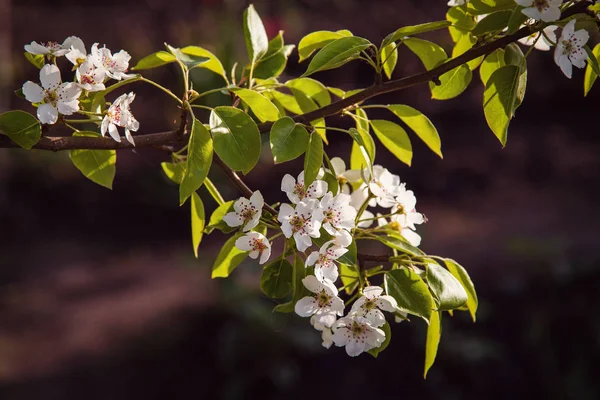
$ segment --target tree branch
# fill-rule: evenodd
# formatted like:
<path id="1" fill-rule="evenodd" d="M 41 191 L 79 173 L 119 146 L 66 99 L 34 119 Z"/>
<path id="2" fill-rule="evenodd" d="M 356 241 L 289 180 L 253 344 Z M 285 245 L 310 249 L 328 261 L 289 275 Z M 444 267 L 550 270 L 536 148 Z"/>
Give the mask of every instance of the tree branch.
<path id="1" fill-rule="evenodd" d="M 356 94 L 332 103 L 311 112 L 293 117 L 295 121 L 303 123 L 338 114 L 349 107 L 382 94 L 399 91 L 413 86 L 430 82 L 437 82 L 442 74 L 479 57 L 489 54 L 494 51 L 527 36 L 539 31 L 526 26 L 514 33 L 470 50 L 455 58 L 449 60 L 443 64 L 431 70 L 418 74 L 380 84 L 376 84 Z M 187 136 L 180 138 L 180 131 L 172 131 L 135 136 L 136 147 L 125 141 L 119 143 L 109 138 L 75 137 L 44 137 L 32 148 L 36 149 L 57 151 L 79 149 L 128 149 L 135 148 L 156 147 L 173 144 L 184 144 Z M 585 13 L 587 8 L 593 2 L 586 0 L 573 5 L 563 12 L 561 20 L 579 13 Z M 19 147 L 4 135 L 0 135 L 0 148 Z M 259 124 L 260 132 L 269 132 L 273 122 Z"/>
<path id="2" fill-rule="evenodd" d="M 380 262 L 389 262 L 389 258 L 393 256 L 393 254 L 383 255 L 374 255 L 359 253 L 357 253 L 357 259 L 359 263 L 359 264 L 363 264 L 365 261 Z"/>

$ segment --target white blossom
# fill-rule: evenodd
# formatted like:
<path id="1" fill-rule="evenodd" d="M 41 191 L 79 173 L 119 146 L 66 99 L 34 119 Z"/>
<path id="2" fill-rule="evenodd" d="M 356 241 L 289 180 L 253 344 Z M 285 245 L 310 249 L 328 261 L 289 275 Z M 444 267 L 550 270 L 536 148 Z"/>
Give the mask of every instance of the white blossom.
<path id="1" fill-rule="evenodd" d="M 555 32 L 558 27 L 554 25 L 552 25 L 543 29 L 545 36 L 540 32 L 535 33 L 526 37 L 519 39 L 519 42 L 525 45 L 529 46 L 533 45 L 538 50 L 544 51 L 548 51 L 556 42 L 556 34 Z"/>
<path id="2" fill-rule="evenodd" d="M 40 78 L 41 86 L 30 81 L 25 82 L 22 88 L 25 98 L 32 103 L 40 103 L 37 109 L 37 116 L 41 123 L 46 124 L 53 124 L 57 122 L 59 113 L 65 115 L 71 115 L 79 110 L 79 98 L 81 94 L 81 90 L 74 82 L 65 83 L 61 83 L 61 76 L 60 71 L 56 65 L 52 64 L 45 64 L 40 71 Z"/>
<path id="3" fill-rule="evenodd" d="M 117 128 L 117 126 L 125 128 L 125 134 L 128 141 L 134 145 L 134 141 L 130 131 L 137 131 L 139 127 L 139 122 L 134 117 L 130 110 L 130 104 L 135 98 L 135 94 L 131 92 L 128 94 L 124 94 L 118 97 L 111 105 L 107 111 L 101 125 L 101 132 L 104 137 L 107 131 L 115 141 L 120 142 L 121 140 Z"/>
<path id="4" fill-rule="evenodd" d="M 337 347 L 345 346 L 348 355 L 354 357 L 359 355 L 363 352 L 380 346 L 385 341 L 385 335 L 384 331 L 371 325 L 369 321 L 365 318 L 357 316 L 348 316 L 340 319 L 333 325 L 333 341 Z"/>
<path id="5" fill-rule="evenodd" d="M 587 42 L 589 38 L 588 32 L 582 29 L 577 31 L 574 30 L 576 20 L 570 20 L 563 29 L 560 38 L 557 43 L 554 54 L 555 63 L 560 67 L 562 71 L 568 78 L 572 78 L 572 65 L 573 65 L 579 68 L 584 68 L 587 57 L 588 57 L 587 53 L 583 47 Z"/>
<path id="6" fill-rule="evenodd" d="M 371 206 L 378 205 L 385 208 L 391 208 L 394 204 L 394 198 L 399 192 L 400 179 L 399 176 L 392 174 L 385 168 L 379 165 L 374 165 L 373 170 L 372 177 L 368 169 L 364 171 L 365 177 L 369 181 L 368 185 L 370 192 L 376 197 L 370 203 Z"/>
<path id="7" fill-rule="evenodd" d="M 350 205 L 351 196 L 343 193 L 338 193 L 335 197 L 331 192 L 327 192 L 320 202 L 315 215 L 316 218 L 322 221 L 323 228 L 331 235 L 335 236 L 339 235 L 341 230 L 352 230 L 355 226 L 355 221 L 357 212 L 355 208 Z"/>
<path id="8" fill-rule="evenodd" d="M 417 199 L 412 190 L 406 190 L 405 184 L 401 184 L 398 194 L 395 199 L 396 204 L 392 208 L 392 212 L 402 227 L 407 227 L 414 230 L 415 228 L 415 224 L 421 224 L 425 222 L 425 217 L 416 211 L 416 205 Z"/>
<path id="9" fill-rule="evenodd" d="M 304 170 L 299 174 L 297 180 L 292 177 L 291 175 L 287 174 L 282 178 L 281 190 L 285 192 L 292 203 L 296 204 L 305 199 L 316 199 L 322 197 L 327 191 L 328 186 L 326 182 L 320 179 L 325 172 L 321 170 L 317 178 L 309 187 L 305 189 L 304 184 Z"/>
<path id="10" fill-rule="evenodd" d="M 335 244 L 334 241 L 328 241 L 322 245 L 319 251 L 312 252 L 306 259 L 306 267 L 315 265 L 315 275 L 320 281 L 327 280 L 333 282 L 337 280 L 339 274 L 337 266 L 334 261 L 348 252 L 348 249 Z"/>
<path id="11" fill-rule="evenodd" d="M 302 317 L 308 317 L 315 316 L 313 325 L 319 324 L 329 328 L 336 322 L 336 316 L 343 316 L 344 303 L 338 296 L 337 288 L 330 281 L 319 281 L 314 275 L 309 275 L 302 280 L 304 286 L 315 295 L 305 297 L 299 300 L 295 306 L 295 312 Z"/>
<path id="12" fill-rule="evenodd" d="M 33 41 L 29 44 L 24 46 L 24 48 L 28 53 L 36 55 L 46 55 L 56 57 L 64 56 L 70 51 L 71 47 L 79 48 L 83 47 L 85 52 L 85 48 L 81 39 L 75 36 L 70 36 L 61 44 L 56 42 L 38 43 Z"/>
<path id="13" fill-rule="evenodd" d="M 321 332 L 322 342 L 322 346 L 329 349 L 333 343 L 333 338 L 332 340 L 333 334 L 331 328 L 327 327 L 320 323 L 316 322 L 317 316 L 313 315 L 310 320 L 311 325 L 317 330 Z"/>
<path id="14" fill-rule="evenodd" d="M 346 164 L 340 157 L 335 157 L 330 160 L 332 168 L 335 170 L 331 171 L 335 176 L 337 180 L 340 185 L 342 193 L 350 193 L 350 188 L 347 182 L 354 183 L 358 182 L 362 179 L 360 170 L 346 170 Z"/>
<path id="15" fill-rule="evenodd" d="M 76 66 L 78 66 L 85 62 L 87 58 L 87 52 L 84 44 L 82 40 L 76 37 L 71 37 L 69 42 L 65 41 L 68 46 L 69 44 L 68 50 L 65 56 L 70 62 Z"/>
<path id="16" fill-rule="evenodd" d="M 265 236 L 258 232 L 250 232 L 237 239 L 235 243 L 236 248 L 242 251 L 250 251 L 249 256 L 254 259 L 259 258 L 260 256 L 259 263 L 263 264 L 270 258 L 271 252 L 271 246 L 269 242 Z"/>
<path id="17" fill-rule="evenodd" d="M 350 202 L 349 204 L 359 212 L 369 197 L 369 193 L 368 186 L 363 183 L 356 190 L 352 192 Z M 370 227 L 373 223 L 374 214 L 366 209 L 358 217 L 358 221 L 357 227 L 362 228 L 366 228 Z M 364 220 L 361 222 L 359 221 Z"/>
<path id="18" fill-rule="evenodd" d="M 385 317 L 381 311 L 381 310 L 393 313 L 397 311 L 397 302 L 392 296 L 386 295 L 382 295 L 383 289 L 378 286 L 369 286 L 363 289 L 363 295 L 354 302 L 350 314 L 354 316 L 364 317 L 375 327 L 382 327 L 385 323 Z"/>
<path id="19" fill-rule="evenodd" d="M 76 71 L 76 76 L 78 83 L 79 87 L 89 92 L 93 92 L 105 90 L 104 80 L 105 78 L 105 70 L 101 68 L 96 68 L 93 63 L 90 57 L 87 57 L 79 66 Z"/>
<path id="20" fill-rule="evenodd" d="M 385 227 L 399 232 L 411 245 L 415 246 L 419 246 L 421 242 L 421 236 L 412 229 L 408 227 L 402 225 L 405 221 L 401 215 L 396 214 L 391 216 L 389 221 L 378 213 L 377 216 L 377 222 L 379 227 Z"/>
<path id="21" fill-rule="evenodd" d="M 106 71 L 106 75 L 111 78 L 116 80 L 127 79 L 134 77 L 134 74 L 126 74 L 131 56 L 126 51 L 122 50 L 113 55 L 110 50 L 105 47 L 98 48 L 98 43 L 94 43 L 91 49 L 91 53 L 94 64 L 97 68 L 102 68 Z"/>
<path id="22" fill-rule="evenodd" d="M 261 215 L 262 209 L 264 205 L 264 200 L 262 195 L 259 191 L 255 191 L 251 196 L 249 200 L 243 197 L 239 198 L 234 204 L 234 212 L 229 212 L 222 218 L 229 226 L 233 227 L 244 226 L 242 231 L 246 232 L 254 228 L 258 225 Z"/>
<path id="23" fill-rule="evenodd" d="M 460 6 L 467 4 L 469 0 L 449 0 L 447 4 L 449 7 L 453 7 Z"/>
<path id="24" fill-rule="evenodd" d="M 308 199 L 297 204 L 295 209 L 288 204 L 282 204 L 278 216 L 278 221 L 281 222 L 281 228 L 286 238 L 293 236 L 298 250 L 303 252 L 312 245 L 312 238 L 320 237 L 321 222 L 313 218 L 313 214 L 318 201 L 313 199 Z"/>
<path id="25" fill-rule="evenodd" d="M 535 20 L 541 20 L 545 22 L 551 22 L 560 19 L 561 14 L 560 7 L 562 0 L 515 0 L 520 6 L 525 7 L 522 11 L 523 14 Z"/>

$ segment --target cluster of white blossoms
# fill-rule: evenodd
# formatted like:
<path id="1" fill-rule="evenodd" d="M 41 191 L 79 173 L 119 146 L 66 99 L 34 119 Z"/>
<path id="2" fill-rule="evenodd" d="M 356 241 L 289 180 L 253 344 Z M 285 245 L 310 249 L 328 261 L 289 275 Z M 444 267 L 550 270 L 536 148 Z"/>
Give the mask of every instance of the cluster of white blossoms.
<path id="1" fill-rule="evenodd" d="M 520 39 L 519 42 L 529 46 L 534 45 L 537 50 L 548 51 L 552 46 L 556 46 L 554 54 L 554 60 L 566 77 L 572 78 L 572 67 L 583 68 L 585 67 L 588 55 L 584 48 L 589 39 L 589 34 L 586 30 L 582 29 L 575 31 L 575 26 L 576 20 L 574 19 L 567 23 L 563 29 L 560 37 L 557 42 L 555 31 L 559 27 L 551 25 L 543 29 L 543 32 L 535 33 L 527 37 Z M 521 12 L 533 21 L 553 22 L 559 20 L 561 16 L 560 7 L 564 0 L 514 0 L 519 6 L 524 7 Z M 467 4 L 469 0 L 450 0 L 447 6 L 454 7 L 461 6 Z M 479 19 L 485 16 L 478 16 Z"/>
<path id="2" fill-rule="evenodd" d="M 122 50 L 114 54 L 105 47 L 99 48 L 98 43 L 94 43 L 89 54 L 82 40 L 74 36 L 70 36 L 61 44 L 56 42 L 38 43 L 34 41 L 24 47 L 27 52 L 35 56 L 43 56 L 46 63 L 40 70 L 40 84 L 28 81 L 22 87 L 23 94 L 27 100 L 37 106 L 37 116 L 42 124 L 55 124 L 58 120 L 59 115 L 72 115 L 80 111 L 80 101 L 90 93 L 102 91 L 106 89 L 105 83 L 110 79 L 119 80 L 131 78 L 135 76 L 126 73 L 129 67 L 130 56 L 126 51 Z M 101 124 L 101 132 L 103 136 L 108 132 L 115 141 L 120 142 L 121 138 L 116 127 L 124 128 L 126 138 L 130 143 L 135 144 L 130 131 L 138 131 L 139 123 L 130 111 L 130 105 L 136 95 L 132 92 L 118 97 L 106 111 Z M 72 63 L 75 74 L 75 82 L 62 82 L 61 73 L 57 65 L 57 58 L 64 57 Z"/>
<path id="3" fill-rule="evenodd" d="M 338 261 L 348 250 L 353 241 L 352 234 L 356 228 L 369 228 L 377 223 L 373 230 L 395 230 L 410 243 L 418 247 L 422 238 L 415 232 L 416 225 L 425 223 L 425 217 L 416 211 L 416 198 L 413 192 L 407 189 L 398 176 L 376 164 L 371 171 L 346 170 L 346 165 L 342 159 L 334 157 L 331 161 L 332 171 L 321 169 L 317 177 L 309 186 L 305 188 L 304 171 L 295 178 L 288 174 L 283 177 L 281 188 L 292 204 L 281 204 L 277 218 L 283 235 L 288 239 L 292 238 L 298 251 L 304 253 L 320 238 L 320 247 L 307 254 L 305 268 L 314 267 L 314 275 L 309 275 L 303 279 L 303 285 L 313 294 L 300 299 L 295 305 L 295 312 L 302 317 L 309 317 L 313 327 L 321 332 L 324 346 L 328 348 L 334 343 L 338 346 L 345 346 L 348 355 L 355 356 L 381 345 L 385 339 L 385 334 L 381 328 L 386 322 L 382 311 L 401 313 L 392 297 L 384 295 L 382 287 L 372 286 L 364 288 L 361 296 L 354 303 L 349 313 L 344 317 L 344 304 L 334 283 L 339 279 Z M 229 227 L 240 227 L 245 234 L 236 240 L 236 246 L 239 250 L 249 252 L 250 258 L 259 259 L 260 264 L 267 262 L 271 254 L 271 242 L 262 234 L 251 230 L 257 227 L 260 222 L 264 201 L 261 193 L 256 190 L 249 199 L 241 197 L 233 205 L 233 210 L 222 218 Z M 323 179 L 326 172 L 335 176 L 341 190 L 335 196 Z M 369 211 L 368 207 L 378 207 L 390 210 L 384 215 Z M 324 242 L 323 234 L 328 238 Z"/>

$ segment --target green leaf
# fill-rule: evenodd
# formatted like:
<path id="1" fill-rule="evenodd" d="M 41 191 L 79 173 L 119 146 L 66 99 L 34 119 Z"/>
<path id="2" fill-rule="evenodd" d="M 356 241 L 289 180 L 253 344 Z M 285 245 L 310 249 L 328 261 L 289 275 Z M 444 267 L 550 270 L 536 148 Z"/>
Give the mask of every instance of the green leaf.
<path id="1" fill-rule="evenodd" d="M 224 233 L 228 233 L 232 232 L 238 228 L 234 227 L 231 227 L 223 221 L 224 216 L 228 213 L 234 211 L 233 204 L 234 206 L 234 200 L 225 202 L 217 207 L 213 212 L 210 218 L 208 226 L 206 228 L 206 233 L 211 233 L 215 229 L 221 230 Z"/>
<path id="2" fill-rule="evenodd" d="M 292 303 L 296 304 L 295 303 L 302 298 L 303 298 L 306 290 L 302 282 L 306 275 L 306 269 L 305 264 L 301 257 L 296 253 L 294 257 L 293 271 L 292 288 Z"/>
<path id="3" fill-rule="evenodd" d="M 397 47 L 395 43 L 391 43 L 381 48 L 380 59 L 382 60 L 383 68 L 384 72 L 388 79 L 391 79 L 392 74 L 396 66 L 398 58 L 398 52 Z"/>
<path id="4" fill-rule="evenodd" d="M 25 149 L 30 149 L 41 139 L 41 124 L 34 116 L 26 112 L 17 110 L 18 111 L 10 111 L 0 114 L 0 132 L 6 135 L 15 143 Z"/>
<path id="5" fill-rule="evenodd" d="M 515 8 L 517 5 L 514 0 L 471 0 L 467 5 L 467 11 L 472 15 L 481 15 L 493 13 L 493 12 Z"/>
<path id="6" fill-rule="evenodd" d="M 519 88 L 519 83 L 520 71 L 519 67 L 512 65 L 508 65 L 498 69 L 492 73 L 486 85 L 484 92 L 484 100 L 483 104 L 485 116 L 489 127 L 500 141 L 503 146 L 506 144 L 508 125 L 513 116 L 517 100 L 517 92 Z"/>
<path id="7" fill-rule="evenodd" d="M 169 64 L 174 62 L 178 59 L 172 54 L 164 51 L 159 51 L 142 58 L 131 70 L 145 70 L 154 68 Z"/>
<path id="8" fill-rule="evenodd" d="M 370 123 L 376 135 L 382 144 L 401 161 L 410 166 L 412 158 L 412 148 L 409 137 L 404 129 L 399 125 L 387 120 L 372 120 Z"/>
<path id="9" fill-rule="evenodd" d="M 320 135 L 312 133 L 309 138 L 308 145 L 304 161 L 304 185 L 306 189 L 311 185 L 316 178 L 323 163 L 323 142 Z"/>
<path id="10" fill-rule="evenodd" d="M 201 47 L 197 46 L 187 46 L 181 49 L 182 53 L 192 57 L 198 58 L 205 58 L 209 60 L 196 66 L 201 68 L 209 70 L 223 77 L 226 82 L 228 82 L 227 76 L 222 64 L 218 58 L 211 52 Z"/>
<path id="11" fill-rule="evenodd" d="M 320 50 L 311 61 L 306 72 L 302 75 L 303 77 L 317 72 L 336 68 L 354 59 L 358 58 L 361 52 L 372 45 L 369 41 L 363 38 L 353 36 L 337 39 L 329 43 Z"/>
<path id="12" fill-rule="evenodd" d="M 236 240 L 245 234 L 240 232 L 228 239 L 221 249 L 213 265 L 211 278 L 227 278 L 233 271 L 247 256 L 248 252 L 239 250 L 235 245 Z"/>
<path id="13" fill-rule="evenodd" d="M 24 52 L 25 58 L 33 65 L 39 69 L 41 69 L 45 64 L 45 58 L 43 54 L 40 54 L 36 55 L 26 52 Z"/>
<path id="14" fill-rule="evenodd" d="M 380 346 L 367 351 L 370 354 L 374 357 L 377 358 L 379 354 L 387 348 L 391 340 L 391 329 L 388 322 L 386 320 L 385 324 L 379 329 L 382 329 L 385 334 L 385 339 Z"/>
<path id="15" fill-rule="evenodd" d="M 365 168 L 371 169 L 375 159 L 376 150 L 375 143 L 370 133 L 370 125 L 368 117 L 366 113 L 363 109 L 358 109 L 355 111 L 356 115 L 356 129 L 350 128 L 349 132 L 353 139 L 354 140 L 351 152 L 350 163 L 350 169 L 361 170 L 361 171 Z"/>
<path id="16" fill-rule="evenodd" d="M 194 253 L 196 258 L 198 258 L 198 248 L 203 236 L 205 225 L 205 215 L 204 206 L 202 201 L 198 194 L 194 192 L 191 199 L 191 219 L 192 241 Z"/>
<path id="17" fill-rule="evenodd" d="M 409 38 L 403 41 L 405 45 L 416 55 L 417 55 L 427 70 L 431 70 L 442 63 L 448 58 L 446 53 L 442 47 L 432 42 L 425 40 L 414 38 Z"/>
<path id="18" fill-rule="evenodd" d="M 387 272 L 384 276 L 384 285 L 387 294 L 393 297 L 397 302 L 399 308 L 403 311 L 422 318 L 429 324 L 435 306 L 433 298 L 427 286 L 421 277 L 413 271 L 405 267 L 403 267 Z"/>
<path id="19" fill-rule="evenodd" d="M 411 26 L 404 27 L 400 28 L 386 37 L 382 43 L 382 47 L 384 47 L 390 43 L 400 40 L 404 39 L 406 37 L 428 32 L 445 28 L 451 25 L 450 21 L 442 20 L 444 21 L 438 21 L 432 22 Z"/>
<path id="20" fill-rule="evenodd" d="M 466 7 L 450 7 L 446 15 L 446 19 L 452 23 L 452 26 L 448 27 L 451 36 L 453 41 L 456 42 L 464 35 L 468 34 L 476 25 L 476 22 L 474 17 L 466 12 Z"/>
<path id="21" fill-rule="evenodd" d="M 187 69 L 191 69 L 199 66 L 209 61 L 209 57 L 200 56 L 193 54 L 188 54 L 183 52 L 182 49 L 173 47 L 165 43 L 166 47 L 173 56 L 179 61 L 184 64 Z"/>
<path id="22" fill-rule="evenodd" d="M 447 270 L 436 263 L 431 262 L 427 264 L 426 273 L 427 282 L 433 294 L 434 298 L 439 305 L 438 309 L 442 311 L 453 310 L 458 308 L 466 304 L 468 297 L 467 293 L 459 281 Z"/>
<path id="23" fill-rule="evenodd" d="M 517 97 L 513 112 L 520 106 L 524 98 L 526 90 L 527 80 L 527 60 L 520 47 L 515 43 L 510 43 L 505 49 L 505 61 L 506 65 L 514 65 L 519 67 L 519 71 L 520 73 L 518 83 L 517 93 Z"/>
<path id="24" fill-rule="evenodd" d="M 179 163 L 161 162 L 161 166 L 166 176 L 173 182 L 179 185 L 182 182 L 186 167 L 185 163 Z"/>
<path id="25" fill-rule="evenodd" d="M 260 279 L 260 286 L 261 290 L 267 297 L 275 299 L 283 298 L 289 294 L 292 287 L 293 266 L 285 258 L 281 257 L 265 266 Z"/>
<path id="26" fill-rule="evenodd" d="M 290 88 L 296 89 L 302 92 L 316 102 L 319 107 L 323 107 L 329 105 L 331 102 L 331 97 L 327 88 L 327 87 L 320 82 L 314 79 L 310 78 L 297 78 L 286 82 L 285 85 Z"/>
<path id="27" fill-rule="evenodd" d="M 357 289 L 360 282 L 360 276 L 357 267 L 354 265 L 349 265 L 341 263 L 339 265 L 339 274 L 347 294 L 350 295 Z"/>
<path id="28" fill-rule="evenodd" d="M 482 63 L 480 69 L 480 77 L 483 84 L 486 85 L 490 77 L 495 70 L 506 65 L 505 60 L 505 51 L 502 49 L 497 49 L 486 57 Z"/>
<path id="29" fill-rule="evenodd" d="M 273 312 L 286 313 L 290 313 L 294 312 L 294 308 L 295 304 L 293 301 L 290 301 L 285 303 L 279 304 L 273 308 Z"/>
<path id="30" fill-rule="evenodd" d="M 290 89 L 293 94 L 296 101 L 302 112 L 302 113 L 306 113 L 317 110 L 319 107 L 315 101 L 304 92 L 300 90 L 290 86 Z M 327 144 L 326 134 L 326 130 L 322 128 L 326 127 L 324 117 L 316 120 L 310 121 L 311 125 L 317 128 L 321 128 L 316 131 L 322 138 Z"/>
<path id="31" fill-rule="evenodd" d="M 439 78 L 441 85 L 436 85 L 430 81 L 430 88 L 432 92 L 432 98 L 438 100 L 446 100 L 454 98 L 463 93 L 470 83 L 472 79 L 472 71 L 466 63 L 441 75 Z"/>
<path id="32" fill-rule="evenodd" d="M 510 18 L 508 22 L 508 29 L 506 33 L 508 35 L 515 33 L 526 22 L 528 18 L 522 11 L 525 8 L 521 6 L 517 6 L 512 12 Z"/>
<path id="33" fill-rule="evenodd" d="M 463 54 L 469 50 L 474 46 L 477 41 L 474 37 L 469 34 L 464 35 L 456 42 L 452 52 L 452 58 L 455 58 Z M 485 57 L 481 56 L 468 62 L 467 64 L 472 71 L 476 69 L 480 65 L 484 58 Z"/>
<path id="34" fill-rule="evenodd" d="M 278 35 L 269 42 L 268 50 L 261 60 L 260 59 L 254 68 L 254 72 L 253 76 L 258 79 L 268 79 L 278 77 L 284 70 L 289 56 L 295 47 L 294 45 L 288 45 L 284 46 L 283 35 L 282 37 L 283 32 L 281 30 Z"/>
<path id="35" fill-rule="evenodd" d="M 390 105 L 386 107 L 402 120 L 407 126 L 411 128 L 424 143 L 435 153 L 442 159 L 441 142 L 438 132 L 432 122 L 423 114 L 417 110 L 407 105 Z"/>
<path id="36" fill-rule="evenodd" d="M 210 169 L 213 155 L 213 141 L 208 131 L 202 123 L 194 118 L 192 124 L 190 137 L 188 147 L 188 151 L 185 172 L 180 187 L 180 205 L 182 205 L 195 191 L 201 187 Z"/>
<path id="37" fill-rule="evenodd" d="M 76 168 L 85 176 L 92 181 L 111 190 L 116 171 L 116 162 L 117 156 L 115 150 L 71 150 L 68 155 Z M 91 137 L 100 137 L 99 133 L 83 131 L 85 132 L 75 132 L 72 136 Z"/>
<path id="38" fill-rule="evenodd" d="M 251 3 L 244 13 L 244 33 L 247 49 L 251 63 L 254 63 L 263 57 L 267 52 L 269 43 L 266 31 L 260 17 Z"/>
<path id="39" fill-rule="evenodd" d="M 594 58 L 596 61 L 596 63 L 600 63 L 600 44 L 597 44 L 592 51 L 592 55 L 590 55 L 590 60 L 587 64 L 584 77 L 584 96 L 588 96 L 587 95 L 591 89 L 599 75 L 594 69 L 593 65 L 590 61 Z"/>
<path id="40" fill-rule="evenodd" d="M 452 275 L 460 282 L 467 293 L 468 297 L 466 305 L 471 315 L 473 322 L 477 321 L 476 320 L 476 313 L 478 306 L 478 300 L 475 288 L 473 283 L 467 271 L 459 264 L 455 261 L 451 259 L 444 259 L 446 266 Z"/>
<path id="41" fill-rule="evenodd" d="M 425 255 L 421 250 L 407 242 L 405 239 L 400 239 L 401 235 L 397 232 L 388 231 L 388 236 L 378 236 L 377 239 L 378 240 L 385 245 L 393 249 L 398 250 L 409 255 L 414 256 Z"/>
<path id="42" fill-rule="evenodd" d="M 325 172 L 323 179 L 327 184 L 328 186 L 328 191 L 332 193 L 334 197 L 338 194 L 339 190 L 339 183 L 336 177 L 332 174 L 328 172 Z"/>
<path id="43" fill-rule="evenodd" d="M 501 31 L 506 28 L 508 24 L 512 14 L 512 10 L 504 10 L 491 13 L 478 22 L 476 27 L 472 31 L 473 36 L 480 36 L 488 33 Z"/>
<path id="44" fill-rule="evenodd" d="M 213 108 L 210 117 L 210 128 L 213 135 L 214 143 L 214 150 L 223 161 L 232 169 L 237 171 L 241 171 L 246 175 L 256 164 L 260 158 L 261 144 L 260 133 L 256 124 L 251 117 L 237 108 L 225 106 Z"/>
<path id="45" fill-rule="evenodd" d="M 222 196 L 216 187 L 208 177 L 206 177 L 204 181 L 204 186 L 219 206 L 224 204 L 225 202 Z"/>
<path id="46" fill-rule="evenodd" d="M 292 160 L 303 154 L 307 148 L 309 140 L 309 135 L 305 128 L 301 125 L 296 124 L 292 118 L 288 117 L 283 117 L 274 123 L 271 129 L 270 136 L 270 144 L 272 153 L 276 164 Z"/>
<path id="47" fill-rule="evenodd" d="M 441 316 L 442 314 L 440 310 L 439 312 L 434 312 L 431 317 L 427 332 L 425 359 L 424 378 L 426 378 L 428 372 L 434 362 L 436 357 L 440 339 L 442 331 L 441 320 Z"/>
<path id="48" fill-rule="evenodd" d="M 298 44 L 299 62 L 301 62 L 308 58 L 313 52 L 322 48 L 334 40 L 352 36 L 351 32 L 347 30 L 341 30 L 336 32 L 328 31 L 319 31 L 311 33 L 302 38 Z"/>
<path id="49" fill-rule="evenodd" d="M 275 105 L 271 101 L 261 94 L 252 90 L 241 88 L 232 88 L 231 90 L 246 103 L 261 122 L 272 121 L 276 121 L 279 117 L 279 111 Z"/>
<path id="50" fill-rule="evenodd" d="M 268 91 L 273 98 L 275 103 L 278 103 L 284 108 L 288 111 L 294 114 L 299 114 L 297 115 L 303 114 L 303 111 L 295 97 L 291 95 L 284 93 L 279 92 L 275 90 Z"/>

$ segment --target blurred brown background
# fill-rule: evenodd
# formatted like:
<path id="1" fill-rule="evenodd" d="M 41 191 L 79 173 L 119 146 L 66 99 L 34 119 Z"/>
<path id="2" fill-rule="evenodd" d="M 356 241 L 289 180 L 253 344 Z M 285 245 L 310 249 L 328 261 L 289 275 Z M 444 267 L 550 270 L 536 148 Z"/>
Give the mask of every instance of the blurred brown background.
<path id="1" fill-rule="evenodd" d="M 597 250 L 600 215 L 596 193 L 600 169 L 600 137 L 597 125 L 599 86 L 584 100 L 581 70 L 569 82 L 554 64 L 551 54 L 535 52 L 529 58 L 530 73 L 526 98 L 510 128 L 508 146 L 503 150 L 486 125 L 481 107 L 483 90 L 476 72 L 472 86 L 458 98 L 447 102 L 432 101 L 424 85 L 378 99 L 380 103 L 406 103 L 431 117 L 442 137 L 444 160 L 440 160 L 416 140 L 413 167 L 404 166 L 380 147 L 377 161 L 399 175 L 418 196 L 418 207 L 431 221 L 420 229 L 425 251 L 455 258 L 469 270 L 478 289 L 481 304 L 476 325 L 465 314 L 446 319 L 438 359 L 426 382 L 422 379 L 425 327 L 421 321 L 393 326 L 393 343 L 376 361 L 366 354 L 352 360 L 339 348 L 325 350 L 305 319 L 270 312 L 274 304 L 258 291 L 259 268 L 255 262 L 244 262 L 227 281 L 210 281 L 210 268 L 224 236 L 217 233 L 204 238 L 199 261 L 193 258 L 189 235 L 189 208 L 177 206 L 177 188 L 163 176 L 159 164 L 168 156 L 151 150 L 119 151 L 116 181 L 112 193 L 88 181 L 69 163 L 68 154 L 0 149 L 0 399 L 173 399 L 209 396 L 220 399 L 390 396 L 451 399 L 508 398 L 600 399 L 596 357 L 600 356 L 600 324 L 595 306 L 600 287 L 600 259 Z M 201 45 L 216 53 L 228 70 L 236 60 L 247 62 L 240 19 L 246 2 L 237 0 L 166 0 L 89 2 L 26 0 L 0 0 L 0 110 L 31 107 L 11 93 L 27 79 L 37 80 L 37 71 L 22 58 L 23 45 L 32 41 L 62 40 L 69 35 L 79 35 L 89 47 L 96 41 L 116 51 L 122 48 L 131 53 L 133 63 L 167 43 L 178 46 Z M 400 26 L 442 19 L 447 9 L 445 1 L 267 0 L 254 2 L 271 36 L 283 28 L 287 43 L 296 43 L 310 31 L 347 29 L 376 43 Z M 132 88 L 139 94 L 133 106 L 143 134 L 171 128 L 178 111 L 160 91 L 137 83 Z M 274 168 L 267 150 L 261 164 L 247 176 L 248 185 L 261 190 L 270 201 L 283 200 L 279 187 L 282 175 L 301 171 L 301 161 Z M 328 85 L 346 89 L 369 86 L 374 78 L 368 67 L 354 62 L 337 71 L 316 75 Z M 402 49 L 395 78 L 419 72 L 423 68 L 415 57 Z M 148 76 L 178 91 L 176 69 L 170 66 L 148 72 Z M 348 158 L 351 141 L 333 134 L 327 153 Z M 201 70 L 194 75 L 195 86 L 202 89 L 221 86 L 220 78 Z M 210 173 L 228 200 L 239 196 L 216 170 Z M 283 80 L 298 76 L 305 70 L 294 54 Z M 441 31 L 427 36 L 450 49 L 448 33 Z M 218 94 L 206 99 L 210 105 L 225 104 L 228 99 Z M 329 123 L 345 128 L 350 122 L 335 117 Z M 206 195 L 207 213 L 216 204 Z"/>

